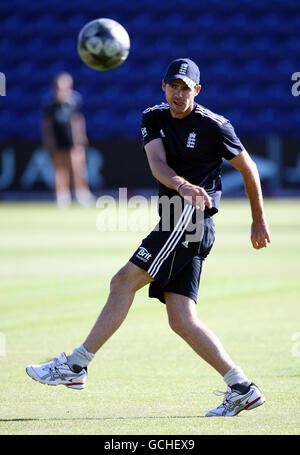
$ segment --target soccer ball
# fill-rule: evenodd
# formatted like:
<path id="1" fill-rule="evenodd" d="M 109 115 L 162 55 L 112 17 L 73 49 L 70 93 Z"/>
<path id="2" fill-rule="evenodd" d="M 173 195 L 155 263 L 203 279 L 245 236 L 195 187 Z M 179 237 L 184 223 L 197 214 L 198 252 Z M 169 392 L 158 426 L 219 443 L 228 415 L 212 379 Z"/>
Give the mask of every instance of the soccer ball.
<path id="1" fill-rule="evenodd" d="M 104 71 L 112 69 L 122 64 L 128 56 L 130 48 L 130 39 L 128 34 L 124 27 L 119 23 L 111 19 L 105 18 L 99 18 L 88 23 L 80 30 L 78 37 L 77 49 L 80 57 L 86 65 L 96 70 Z"/>

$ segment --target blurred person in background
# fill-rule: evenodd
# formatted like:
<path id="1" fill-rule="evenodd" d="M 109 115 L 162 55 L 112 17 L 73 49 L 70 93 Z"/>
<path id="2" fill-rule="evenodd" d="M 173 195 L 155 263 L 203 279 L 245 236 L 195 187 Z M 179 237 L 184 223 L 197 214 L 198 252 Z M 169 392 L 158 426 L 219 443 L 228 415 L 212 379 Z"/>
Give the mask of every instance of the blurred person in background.
<path id="1" fill-rule="evenodd" d="M 85 149 L 88 143 L 86 132 L 86 127 L 84 115 L 81 111 L 82 101 L 80 94 L 73 90 L 73 79 L 72 75 L 66 72 L 62 72 L 55 77 L 53 83 L 53 95 L 49 101 L 43 106 L 42 125 L 42 139 L 43 145 L 50 155 L 55 169 L 55 188 L 57 205 L 61 208 L 66 208 L 72 203 L 72 196 L 71 189 L 73 184 L 75 197 L 78 203 L 83 206 L 88 206 L 94 203 L 95 199 L 89 188 L 86 161 L 86 154 Z"/>

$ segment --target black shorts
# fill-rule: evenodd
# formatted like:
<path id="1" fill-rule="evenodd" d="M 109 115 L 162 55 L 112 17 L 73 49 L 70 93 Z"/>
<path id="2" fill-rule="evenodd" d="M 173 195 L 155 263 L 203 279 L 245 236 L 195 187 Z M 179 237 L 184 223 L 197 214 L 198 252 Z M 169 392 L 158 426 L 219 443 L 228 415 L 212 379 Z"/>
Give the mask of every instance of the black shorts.
<path id="1" fill-rule="evenodd" d="M 161 226 L 161 221 L 151 233 L 146 237 L 130 259 L 130 261 L 147 272 L 155 281 L 151 282 L 149 288 L 149 297 L 158 298 L 161 302 L 165 303 L 164 292 L 172 292 L 189 297 L 197 302 L 198 292 L 203 261 L 209 253 L 213 245 L 215 237 L 215 231 L 213 219 L 207 216 L 202 219 L 202 228 L 199 230 L 200 234 L 199 238 L 189 241 L 192 232 L 187 230 L 187 226 L 183 223 L 179 226 L 174 221 L 170 230 L 164 230 L 157 228 Z M 191 222 L 195 220 L 196 209 L 191 208 L 192 215 Z"/>

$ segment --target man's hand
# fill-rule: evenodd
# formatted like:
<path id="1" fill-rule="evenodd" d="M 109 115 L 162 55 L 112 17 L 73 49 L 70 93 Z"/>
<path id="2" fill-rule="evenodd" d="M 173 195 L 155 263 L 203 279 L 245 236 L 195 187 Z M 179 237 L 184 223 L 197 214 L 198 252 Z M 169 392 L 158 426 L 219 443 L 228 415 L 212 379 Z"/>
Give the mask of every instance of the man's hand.
<path id="1" fill-rule="evenodd" d="M 255 249 L 259 249 L 267 247 L 268 243 L 270 243 L 271 242 L 270 237 L 268 226 L 266 220 L 262 219 L 264 220 L 258 221 L 253 221 L 251 227 L 251 240 L 252 244 Z"/>
<path id="2" fill-rule="evenodd" d="M 192 184 L 187 182 L 188 183 L 186 183 L 180 187 L 178 192 L 180 195 L 182 197 L 192 204 L 196 209 L 201 209 L 199 210 L 204 211 L 205 207 L 212 208 L 212 199 L 204 189 L 204 188 Z"/>
<path id="3" fill-rule="evenodd" d="M 161 138 L 157 138 L 146 144 L 145 149 L 152 175 L 160 182 L 167 187 L 175 190 L 184 179 L 184 177 L 180 176 L 171 168 L 167 164 L 166 154 L 163 142 Z M 202 187 L 186 182 L 177 190 L 181 197 L 185 198 L 190 203 L 197 209 L 204 211 L 205 207 L 212 208 L 212 199 Z"/>

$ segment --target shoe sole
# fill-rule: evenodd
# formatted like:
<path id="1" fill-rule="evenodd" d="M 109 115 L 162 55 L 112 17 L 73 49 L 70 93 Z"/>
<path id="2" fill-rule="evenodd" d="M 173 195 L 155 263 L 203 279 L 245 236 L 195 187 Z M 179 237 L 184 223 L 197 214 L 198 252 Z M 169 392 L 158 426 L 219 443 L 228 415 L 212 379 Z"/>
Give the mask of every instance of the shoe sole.
<path id="1" fill-rule="evenodd" d="M 230 416 L 224 416 L 215 414 L 207 415 L 210 413 L 206 414 L 206 417 L 234 417 L 238 415 L 241 412 L 245 410 L 247 410 L 248 411 L 260 406 L 266 401 L 265 397 L 262 395 L 261 395 L 253 401 L 247 404 L 244 408 L 240 409 L 237 413 Z"/>
<path id="2" fill-rule="evenodd" d="M 53 384 L 42 382 L 29 373 L 29 368 L 31 367 L 26 367 L 26 372 L 29 377 L 35 381 L 41 384 L 51 386 L 55 386 L 62 385 L 67 387 L 68 388 L 76 390 L 81 390 L 85 388 L 86 387 L 86 383 L 79 383 L 61 384 Z"/>

